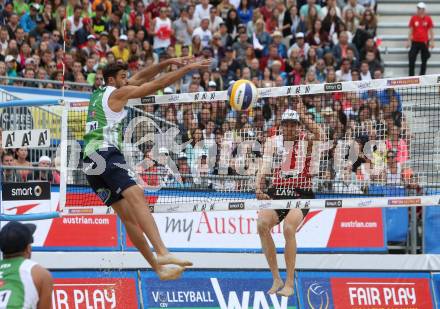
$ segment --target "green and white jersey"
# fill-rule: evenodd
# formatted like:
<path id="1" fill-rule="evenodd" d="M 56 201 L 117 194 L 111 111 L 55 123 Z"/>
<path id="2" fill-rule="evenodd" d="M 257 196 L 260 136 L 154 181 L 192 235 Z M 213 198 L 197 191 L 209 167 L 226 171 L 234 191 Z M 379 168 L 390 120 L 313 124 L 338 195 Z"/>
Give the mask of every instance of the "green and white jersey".
<path id="1" fill-rule="evenodd" d="M 108 105 L 108 100 L 112 92 L 116 90 L 116 87 L 108 86 L 95 90 L 92 95 L 89 103 L 84 140 L 85 147 L 84 152 L 84 157 L 88 156 L 92 153 L 100 149 L 107 148 L 111 146 L 115 147 L 122 151 L 122 120 L 126 117 L 127 113 L 125 109 L 119 112 L 112 111 Z"/>
<path id="2" fill-rule="evenodd" d="M 39 295 L 31 274 L 32 269 L 37 263 L 22 257 L 18 257 L 16 258 L 8 259 L 0 261 L 0 309 L 36 309 L 39 299 Z"/>

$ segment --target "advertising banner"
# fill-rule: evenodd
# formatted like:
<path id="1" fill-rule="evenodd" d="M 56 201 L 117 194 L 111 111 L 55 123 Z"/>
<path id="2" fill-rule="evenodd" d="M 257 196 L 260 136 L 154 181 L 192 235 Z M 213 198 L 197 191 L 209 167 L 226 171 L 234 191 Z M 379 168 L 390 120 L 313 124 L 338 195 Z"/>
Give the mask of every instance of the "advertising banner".
<path id="1" fill-rule="evenodd" d="M 136 272 L 123 271 L 113 272 L 79 272 L 75 271 L 71 272 L 60 272 L 54 271 L 52 273 L 54 277 L 54 288 L 52 296 L 52 309 L 83 309 L 100 308 L 104 309 L 111 308 L 125 308 L 130 309 L 139 308 L 138 282 Z"/>
<path id="2" fill-rule="evenodd" d="M 439 222 L 440 216 L 440 208 L 433 206 L 431 207 L 424 207 L 423 214 L 424 218 L 423 219 L 423 231 L 424 229 L 423 238 L 423 247 L 424 253 L 429 254 L 440 254 L 440 244 L 439 240 L 440 236 L 440 226 Z"/>
<path id="3" fill-rule="evenodd" d="M 296 297 L 290 297 L 288 298 L 275 295 L 268 295 L 267 290 L 272 286 L 272 278 L 270 272 L 247 272 L 237 271 L 233 272 L 229 271 L 225 272 L 219 271 L 206 272 L 200 271 L 186 271 L 180 280 L 170 282 L 164 281 L 160 281 L 152 272 L 145 272 L 141 273 L 141 282 L 143 299 L 145 307 L 149 309 L 170 308 L 179 308 L 183 309 L 196 308 L 228 309 L 232 308 L 249 309 L 267 309 L 271 308 L 278 309 L 291 309 L 298 308 Z"/>
<path id="4" fill-rule="evenodd" d="M 157 213 L 153 214 L 163 239 L 167 246 L 179 251 L 227 251 L 231 252 L 258 251 L 262 248 L 257 231 L 257 223 L 258 213 L 254 211 L 230 211 L 223 212 L 171 213 L 173 214 Z M 386 239 L 382 209 L 327 209 L 325 210 L 311 210 L 305 219 L 297 234 L 298 252 L 348 252 L 371 251 L 386 251 Z M 281 253 L 284 247 L 283 224 L 275 227 L 272 232 L 276 246 Z M 125 237 L 127 248 L 134 248 L 129 239 Z"/>
<path id="5" fill-rule="evenodd" d="M 384 309 L 388 308 L 397 309 L 430 309 L 434 308 L 433 299 L 430 284 L 430 273 L 367 273 L 343 272 L 339 273 L 333 272 L 297 272 L 297 285 L 300 307 L 306 309 L 319 309 L 336 308 L 347 309 L 351 308 L 362 309 Z"/>
<path id="6" fill-rule="evenodd" d="M 433 284 L 433 288 L 435 297 L 435 301 L 437 305 L 437 309 L 440 302 L 440 273 L 432 273 L 431 275 Z"/>
<path id="7" fill-rule="evenodd" d="M 72 215 L 54 219 L 47 220 L 31 221 L 38 226 L 34 236 L 34 242 L 33 246 L 34 250 L 64 250 L 69 251 L 82 250 L 115 250 L 120 249 L 119 229 L 120 229 L 118 218 L 114 213 L 107 215 Z M 51 199 L 46 199 L 38 200 L 30 195 L 28 200 L 14 198 L 1 201 L 3 213 L 12 215 L 50 212 L 58 208 L 59 198 L 59 192 L 53 190 L 49 194 Z M 21 192 L 30 192 L 36 186 L 41 188 L 41 197 L 46 194 L 44 190 L 45 186 L 32 183 L 28 183 L 30 187 L 22 187 L 28 189 Z M 0 222 L 1 225 L 7 222 Z M 14 186 L 9 186 L 13 190 Z"/>

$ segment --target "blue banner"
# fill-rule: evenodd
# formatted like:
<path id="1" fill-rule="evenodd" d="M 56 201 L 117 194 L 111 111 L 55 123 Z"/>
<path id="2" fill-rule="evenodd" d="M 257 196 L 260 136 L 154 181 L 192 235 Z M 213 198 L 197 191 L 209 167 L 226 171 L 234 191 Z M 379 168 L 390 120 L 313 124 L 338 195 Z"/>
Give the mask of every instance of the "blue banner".
<path id="1" fill-rule="evenodd" d="M 272 286 L 272 278 L 270 272 L 226 271 L 227 272 L 217 271 L 208 272 L 198 271 L 186 271 L 181 279 L 173 282 L 162 281 L 158 280 L 156 276 L 150 272 L 142 273 L 141 278 L 142 292 L 145 308 L 153 309 L 156 308 L 218 308 L 222 309 L 237 308 L 245 309 L 252 308 L 270 308 L 289 309 L 298 308 L 296 298 L 296 294 L 288 298 L 275 295 L 268 295 L 267 290 Z"/>
<path id="2" fill-rule="evenodd" d="M 386 208 L 385 211 L 386 225 L 387 241 L 403 242 L 407 241 L 408 232 L 409 228 L 409 223 L 408 208 Z"/>
<path id="3" fill-rule="evenodd" d="M 423 229 L 424 233 L 423 234 L 423 245 L 424 253 L 429 254 L 440 254 L 440 241 L 439 243 L 440 235 L 440 211 L 439 207 L 424 207 Z"/>

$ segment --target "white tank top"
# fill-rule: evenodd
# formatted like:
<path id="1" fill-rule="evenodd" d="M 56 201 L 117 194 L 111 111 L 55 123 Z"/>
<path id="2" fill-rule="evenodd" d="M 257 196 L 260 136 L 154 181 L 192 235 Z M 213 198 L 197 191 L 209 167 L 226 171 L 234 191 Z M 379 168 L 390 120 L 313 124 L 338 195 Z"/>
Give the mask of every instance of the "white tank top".
<path id="1" fill-rule="evenodd" d="M 154 34 L 155 32 L 153 48 L 155 49 L 160 48 L 167 48 L 171 43 L 171 32 L 172 26 L 171 21 L 168 17 L 164 20 L 163 20 L 158 17 L 155 19 L 155 23 Z"/>

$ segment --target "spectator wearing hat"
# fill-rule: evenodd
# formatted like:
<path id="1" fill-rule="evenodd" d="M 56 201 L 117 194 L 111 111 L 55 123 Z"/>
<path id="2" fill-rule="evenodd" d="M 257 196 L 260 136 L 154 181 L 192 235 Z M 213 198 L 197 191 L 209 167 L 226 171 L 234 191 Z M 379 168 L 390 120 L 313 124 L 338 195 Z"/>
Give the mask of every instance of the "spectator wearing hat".
<path id="1" fill-rule="evenodd" d="M 23 224 L 19 222 L 13 221 L 5 225 L 0 232 L 0 248 L 3 254 L 3 259 L 0 263 L 0 267 L 2 271 L 2 284 L 0 287 L 0 295 L 8 295 L 2 301 L 6 308 L 50 308 L 52 303 L 53 280 L 49 271 L 35 262 L 31 260 L 33 238 L 36 228 L 35 224 Z"/>
<path id="2" fill-rule="evenodd" d="M 96 46 L 96 36 L 93 34 L 89 34 L 87 37 L 87 42 L 86 46 L 82 48 L 82 52 L 84 53 L 89 57 L 93 54 L 98 52 Z"/>
<path id="3" fill-rule="evenodd" d="M 306 60 L 308 52 L 310 48 L 310 45 L 305 41 L 305 37 L 304 33 L 300 32 L 297 32 L 295 36 L 296 42 L 289 49 L 287 53 L 289 55 L 291 54 L 292 50 L 297 49 L 298 53 L 297 57 L 302 58 L 300 59 Z"/>
<path id="4" fill-rule="evenodd" d="M 93 34 L 93 29 L 92 20 L 87 17 L 82 19 L 83 26 L 75 32 L 74 37 L 74 45 L 79 48 L 83 48 L 87 43 L 89 35 Z"/>
<path id="5" fill-rule="evenodd" d="M 217 85 L 215 81 L 212 80 L 208 82 L 208 87 L 207 91 L 217 91 Z"/>
<path id="6" fill-rule="evenodd" d="M 107 30 L 107 23 L 105 22 L 104 17 L 105 9 L 103 4 L 99 4 L 98 6 L 97 4 L 95 11 L 95 15 L 92 19 L 93 31 L 94 34 L 99 34 L 102 32 Z"/>
<path id="7" fill-rule="evenodd" d="M 11 55 L 6 55 L 5 59 L 6 67 L 6 73 L 8 77 L 17 77 L 17 63 L 15 57 Z M 12 84 L 12 80 L 8 83 Z"/>
<path id="8" fill-rule="evenodd" d="M 190 185 L 193 183 L 193 179 L 191 175 L 191 170 L 189 165 L 188 164 L 188 160 L 187 156 L 185 152 L 182 152 L 178 154 L 177 163 L 177 167 L 183 184 L 186 185 Z"/>
<path id="9" fill-rule="evenodd" d="M 425 75 L 426 72 L 427 62 L 430 57 L 430 53 L 429 48 L 434 48 L 434 30 L 433 32 L 434 25 L 430 16 L 426 14 L 427 5 L 423 2 L 419 2 L 417 5 L 417 14 L 411 17 L 409 24 L 409 28 L 408 41 L 405 47 L 410 48 L 408 56 L 409 60 L 409 76 L 414 76 L 415 72 L 415 63 L 419 52 L 421 52 L 421 60 L 420 75 Z"/>
<path id="10" fill-rule="evenodd" d="M 106 13 L 107 16 L 110 16 L 112 12 L 112 2 L 108 0 L 93 0 L 92 3 L 92 9 L 95 13 L 96 12 L 101 8 L 103 8 L 103 12 Z"/>
<path id="11" fill-rule="evenodd" d="M 27 181 L 42 181 L 53 182 L 53 178 L 52 173 L 50 170 L 51 165 L 52 161 L 48 156 L 40 156 L 38 163 L 38 167 L 47 170 L 36 170 L 32 173 L 27 175 Z"/>
<path id="12" fill-rule="evenodd" d="M 283 36 L 281 32 L 279 31 L 274 31 L 272 35 L 272 44 L 276 45 L 278 50 L 278 54 L 283 58 L 287 58 L 287 50 L 286 46 L 283 42 Z"/>
<path id="13" fill-rule="evenodd" d="M 36 17 L 35 21 L 37 26 L 32 30 L 29 32 L 29 36 L 32 37 L 34 37 L 39 44 L 42 40 L 42 37 L 45 32 L 46 34 L 45 23 L 43 18 L 39 13 Z"/>
<path id="14" fill-rule="evenodd" d="M 121 60 L 125 63 L 127 63 L 129 58 L 129 50 L 127 47 L 127 39 L 128 41 L 127 35 L 123 34 L 119 36 L 119 37 L 117 45 L 113 46 L 111 50 L 114 55 L 116 60 Z"/>
<path id="15" fill-rule="evenodd" d="M 34 3 L 30 5 L 30 7 L 29 12 L 25 13 L 20 19 L 20 26 L 24 29 L 25 33 L 29 33 L 31 31 L 37 26 L 36 19 L 38 12 L 40 8 L 40 4 Z"/>
<path id="16" fill-rule="evenodd" d="M 202 47 L 209 47 L 209 45 L 212 39 L 212 33 L 209 29 L 209 18 L 206 18 L 201 21 L 200 26 L 195 29 L 192 35 L 193 37 L 197 36 L 200 38 Z"/>
<path id="17" fill-rule="evenodd" d="M 98 54 L 100 58 L 105 58 L 106 54 L 109 52 L 111 52 L 111 49 L 108 43 L 109 39 L 109 35 L 108 32 L 104 31 L 102 32 L 101 32 L 99 36 L 99 40 L 96 44 L 96 51 Z"/>

